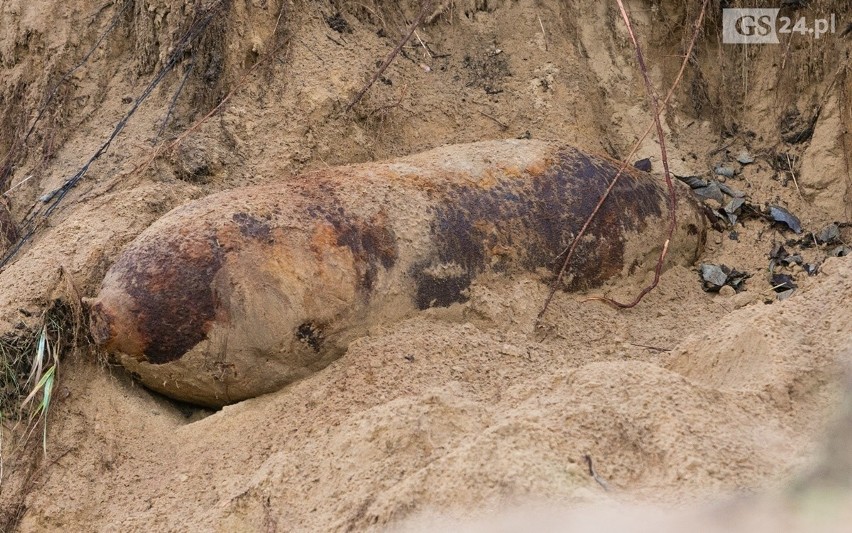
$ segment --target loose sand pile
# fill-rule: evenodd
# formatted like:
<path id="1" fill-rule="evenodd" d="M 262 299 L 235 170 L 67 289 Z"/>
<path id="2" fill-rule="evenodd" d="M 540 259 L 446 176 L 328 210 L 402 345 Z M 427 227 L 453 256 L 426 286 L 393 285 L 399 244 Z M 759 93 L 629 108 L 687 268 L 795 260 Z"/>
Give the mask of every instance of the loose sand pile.
<path id="1" fill-rule="evenodd" d="M 338 530 L 392 527 L 435 529 L 436 520 L 467 519 L 515 505 L 572 508 L 582 502 L 693 502 L 729 492 L 775 490 L 813 469 L 825 428 L 838 409 L 841 368 L 852 356 L 852 265 L 847 257 L 824 259 L 831 250 L 753 214 L 731 229 L 711 231 L 702 260 L 751 273 L 743 292 L 730 295 L 703 292 L 695 267 L 672 267 L 638 308 L 621 312 L 559 292 L 539 329 L 532 326 L 549 287 L 531 277 L 485 277 L 472 286 L 469 303 L 414 314 L 372 329 L 326 369 L 282 390 L 212 412 L 172 402 L 134 383 L 132 376 L 84 346 L 78 355 L 62 354 L 44 455 L 36 432 L 24 448 L 4 403 L 2 504 L 5 522 L 25 530 Z M 92 296 L 122 247 L 169 209 L 210 193 L 250 184 L 268 184 L 304 170 L 404 155 L 451 143 L 522 137 L 559 141 L 622 157 L 647 127 L 649 114 L 632 50 L 613 2 L 462 2 L 442 4 L 366 97 L 348 114 L 342 112 L 417 13 L 417 3 L 286 3 L 276 34 L 279 1 L 222 3 L 196 41 L 101 157 L 0 274 L 0 335 L 5 341 L 29 335 L 67 275 L 82 296 Z M 708 177 L 718 163 L 738 171 L 724 183 L 747 194 L 751 205 L 778 204 L 798 215 L 807 233 L 852 218 L 850 167 L 848 37 L 796 38 L 791 45 L 742 48 L 720 44 L 720 7 L 712 1 L 704 31 L 665 119 L 673 172 Z M 9 0 L 0 5 L 0 154 L 10 220 L 17 222 L 91 157 L 167 60 L 196 15 L 215 4 L 164 0 L 30 2 Z M 699 9 L 691 2 L 628 2 L 657 87 L 663 92 L 673 82 Z M 800 288 L 780 302 L 767 276 L 770 250 L 779 243 L 821 269 L 810 277 L 798 266 L 780 267 Z M 61 84 L 30 136 L 24 139 L 46 95 L 115 22 L 114 28 L 82 66 Z M 234 95 L 175 148 L 153 157 L 155 143 L 176 138 L 234 90 Z M 833 11 L 848 21 L 851 3 L 814 1 L 798 14 L 812 18 Z M 661 172 L 657 143 L 646 139 L 636 158 L 651 157 L 654 172 Z M 602 291 L 626 299 L 636 287 L 616 283 Z M 745 149 L 757 160 L 744 166 L 734 160 Z M 840 228 L 841 242 L 852 243 L 850 227 Z M 776 504 L 754 504 L 778 517 Z M 588 455 L 599 480 L 589 474 Z"/>

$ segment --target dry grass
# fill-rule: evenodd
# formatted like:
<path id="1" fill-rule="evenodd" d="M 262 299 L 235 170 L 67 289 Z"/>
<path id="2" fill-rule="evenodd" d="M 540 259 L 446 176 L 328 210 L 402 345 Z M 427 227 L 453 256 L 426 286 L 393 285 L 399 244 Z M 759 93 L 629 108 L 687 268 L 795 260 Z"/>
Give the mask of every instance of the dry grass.
<path id="1" fill-rule="evenodd" d="M 15 442 L 0 443 L 0 483 L 2 479 L 3 459 L 23 448 L 37 429 L 41 427 L 43 452 L 47 455 L 48 439 L 48 419 L 60 373 L 61 363 L 76 354 L 84 337 L 84 315 L 80 296 L 67 274 L 60 268 L 59 281 L 46 309 L 30 326 L 20 325 L 16 332 L 6 334 L 0 341 L 0 386 L 2 390 L 0 397 L 0 420 L 15 438 Z"/>

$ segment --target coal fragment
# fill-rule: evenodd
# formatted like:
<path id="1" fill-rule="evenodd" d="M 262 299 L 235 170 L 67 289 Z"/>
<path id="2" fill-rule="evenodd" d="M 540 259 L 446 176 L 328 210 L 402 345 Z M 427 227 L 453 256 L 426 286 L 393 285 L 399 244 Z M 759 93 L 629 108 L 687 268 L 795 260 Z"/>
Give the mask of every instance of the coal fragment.
<path id="1" fill-rule="evenodd" d="M 802 229 L 799 219 L 788 210 L 780 206 L 770 205 L 769 208 L 769 216 L 776 222 L 785 224 L 791 230 L 798 234 L 801 233 Z"/>
<path id="2" fill-rule="evenodd" d="M 786 249 L 782 244 L 778 243 L 773 246 L 773 247 L 769 255 L 770 259 L 769 270 L 770 273 L 774 273 L 775 267 L 780 264 L 788 267 L 794 264 L 803 265 L 803 257 L 799 254 L 789 254 Z"/>
<path id="3" fill-rule="evenodd" d="M 828 255 L 832 257 L 843 257 L 848 255 L 852 252 L 852 248 L 844 245 L 840 245 L 830 251 Z"/>
<path id="4" fill-rule="evenodd" d="M 745 200 L 741 198 L 734 198 L 724 206 L 724 212 L 727 217 L 728 221 L 731 226 L 734 226 L 736 222 L 741 208 L 745 202 Z"/>
<path id="5" fill-rule="evenodd" d="M 720 204 L 724 202 L 724 197 L 718 183 L 713 180 L 709 185 L 705 187 L 697 188 L 693 189 L 694 194 L 702 198 L 707 199 L 712 199 L 718 201 Z"/>
<path id="6" fill-rule="evenodd" d="M 330 16 L 325 17 L 326 22 L 329 27 L 333 30 L 341 34 L 345 33 L 350 34 L 353 30 L 349 24 L 339 11 Z"/>
<path id="7" fill-rule="evenodd" d="M 729 234 L 729 239 L 734 241 L 738 241 L 739 236 L 737 231 L 731 231 Z"/>
<path id="8" fill-rule="evenodd" d="M 729 229 L 727 217 L 721 209 L 715 209 L 706 203 L 703 203 L 703 211 L 708 220 L 711 224 L 713 228 L 720 232 L 723 232 Z"/>
<path id="9" fill-rule="evenodd" d="M 746 280 L 752 276 L 746 272 L 742 272 L 732 269 L 728 275 L 727 284 L 735 289 L 738 293 L 743 290 L 743 286 Z"/>
<path id="10" fill-rule="evenodd" d="M 771 278 L 770 282 L 774 291 L 778 293 L 791 289 L 795 289 L 798 288 L 797 284 L 792 276 L 787 274 L 773 274 Z"/>
<path id="11" fill-rule="evenodd" d="M 840 231 L 838 225 L 833 223 L 825 227 L 818 232 L 814 236 L 817 241 L 821 244 L 832 244 L 838 242 L 840 238 Z"/>
<path id="12" fill-rule="evenodd" d="M 702 178 L 698 176 L 681 176 L 675 175 L 676 178 L 681 181 L 688 185 L 690 188 L 695 189 L 709 186 L 710 181 Z"/>
<path id="13" fill-rule="evenodd" d="M 723 176 L 727 178 L 732 178 L 735 173 L 734 169 L 723 165 L 719 165 L 715 167 L 714 172 L 716 175 Z"/>
<path id="14" fill-rule="evenodd" d="M 780 301 L 786 300 L 788 298 L 795 292 L 795 289 L 787 289 L 777 293 L 777 299 Z"/>
<path id="15" fill-rule="evenodd" d="M 819 265 L 816 264 L 806 263 L 803 266 L 804 271 L 809 275 L 807 276 L 813 276 L 817 274 L 819 270 Z"/>
<path id="16" fill-rule="evenodd" d="M 790 255 L 785 258 L 781 261 L 785 266 L 789 266 L 795 264 L 801 265 L 803 263 L 803 259 L 801 255 L 796 254 L 794 255 Z"/>
<path id="17" fill-rule="evenodd" d="M 776 243 L 771 250 L 769 255 L 770 259 L 783 260 L 789 255 L 784 245 L 780 243 Z"/>
<path id="18" fill-rule="evenodd" d="M 646 172 L 650 172 L 652 170 L 652 166 L 650 158 L 645 158 L 635 162 L 633 165 L 636 169 Z"/>
<path id="19" fill-rule="evenodd" d="M 720 288 L 726 284 L 728 274 L 723 270 L 721 266 L 712 264 L 701 264 L 700 269 L 700 273 L 703 283 L 704 290 L 710 292 L 717 292 Z"/>
<path id="20" fill-rule="evenodd" d="M 784 141 L 791 144 L 797 144 L 802 143 L 811 139 L 821 110 L 818 106 L 810 116 L 803 116 L 797 108 L 790 109 L 781 119 L 781 136 Z"/>
<path id="21" fill-rule="evenodd" d="M 744 192 L 734 189 L 723 183 L 719 183 L 719 187 L 721 191 L 729 196 L 736 198 L 743 198 L 746 196 Z"/>
<path id="22" fill-rule="evenodd" d="M 770 260 L 769 265 L 769 270 L 770 274 L 774 273 L 777 266 L 785 261 L 789 255 L 783 245 L 779 243 L 774 245 L 769 255 Z"/>
<path id="23" fill-rule="evenodd" d="M 730 286 L 734 288 L 736 292 L 740 292 L 745 281 L 751 274 L 740 272 L 725 265 L 719 265 L 704 263 L 700 265 L 700 274 L 702 281 L 702 287 L 707 292 L 717 292 L 724 286 Z"/>

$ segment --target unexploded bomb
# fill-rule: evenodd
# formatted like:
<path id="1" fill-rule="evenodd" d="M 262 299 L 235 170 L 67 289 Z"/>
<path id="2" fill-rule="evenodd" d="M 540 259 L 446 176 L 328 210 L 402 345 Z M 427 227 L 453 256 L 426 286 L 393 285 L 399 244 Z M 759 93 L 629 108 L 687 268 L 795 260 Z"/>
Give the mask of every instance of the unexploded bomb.
<path id="1" fill-rule="evenodd" d="M 552 272 L 562 264 L 556 257 L 572 240 L 618 169 L 617 161 L 585 154 L 574 148 L 537 141 L 508 140 L 449 146 L 390 161 L 327 169 L 274 185 L 228 190 L 185 205 L 163 216 L 127 247 L 112 266 L 90 308 L 93 337 L 153 389 L 174 398 L 203 405 L 222 405 L 270 392 L 322 368 L 343 354 L 350 342 L 376 323 L 394 321 L 416 310 L 466 301 L 471 282 L 481 273 Z M 668 213 L 665 189 L 653 176 L 628 167 L 584 238 L 566 276 L 565 290 L 595 288 L 613 276 L 634 276 L 638 284 L 655 263 L 666 231 Z M 669 249 L 668 264 L 691 264 L 697 256 L 704 231 L 702 216 L 686 190 L 679 193 L 678 229 Z"/>

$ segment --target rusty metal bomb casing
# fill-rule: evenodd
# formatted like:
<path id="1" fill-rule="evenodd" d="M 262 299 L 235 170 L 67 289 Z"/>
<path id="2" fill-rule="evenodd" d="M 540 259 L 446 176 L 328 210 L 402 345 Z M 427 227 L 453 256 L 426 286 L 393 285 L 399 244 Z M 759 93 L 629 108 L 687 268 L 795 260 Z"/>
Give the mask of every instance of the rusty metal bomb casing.
<path id="1" fill-rule="evenodd" d="M 349 342 L 365 334 L 371 325 L 393 322 L 419 309 L 464 302 L 473 279 L 484 273 L 553 272 L 562 265 L 555 257 L 568 246 L 618 169 L 618 162 L 569 147 L 537 141 L 507 140 L 449 146 L 397 160 L 327 169 L 273 185 L 242 188 L 215 194 L 172 210 L 147 229 L 123 251 L 105 276 L 100 293 L 90 306 L 91 328 L 94 340 L 112 353 L 148 387 L 173 398 L 202 405 L 219 406 L 270 392 L 320 369 L 343 354 Z M 565 290 L 596 288 L 614 276 L 634 276 L 638 285 L 654 264 L 665 236 L 668 213 L 665 189 L 658 179 L 631 168 L 625 172 L 579 246 L 566 278 Z M 694 262 L 703 240 L 704 220 L 689 192 L 679 190 L 678 229 L 670 247 L 668 264 Z"/>

